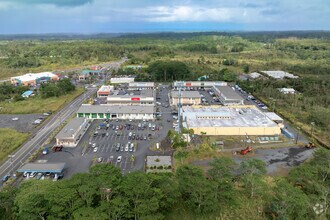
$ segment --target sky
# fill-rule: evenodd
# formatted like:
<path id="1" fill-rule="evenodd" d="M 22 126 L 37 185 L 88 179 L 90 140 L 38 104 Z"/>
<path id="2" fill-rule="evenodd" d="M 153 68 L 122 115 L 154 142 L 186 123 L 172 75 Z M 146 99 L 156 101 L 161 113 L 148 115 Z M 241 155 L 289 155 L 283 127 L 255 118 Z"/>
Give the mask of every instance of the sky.
<path id="1" fill-rule="evenodd" d="M 255 31 L 262 30 L 266 31 L 295 30 L 330 30 L 330 0 L 0 0 L 0 34 L 77 33 L 85 34 L 102 33 L 180 31 Z"/>

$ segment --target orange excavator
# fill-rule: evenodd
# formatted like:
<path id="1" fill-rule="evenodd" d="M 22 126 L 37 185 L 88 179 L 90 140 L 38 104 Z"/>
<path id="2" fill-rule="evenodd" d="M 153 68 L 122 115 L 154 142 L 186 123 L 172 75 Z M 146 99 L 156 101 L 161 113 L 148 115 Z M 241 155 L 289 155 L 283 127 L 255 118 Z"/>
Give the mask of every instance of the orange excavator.
<path id="1" fill-rule="evenodd" d="M 243 149 L 240 151 L 238 152 L 242 155 L 245 155 L 250 152 L 252 151 L 252 147 L 248 146 L 244 149 Z"/>

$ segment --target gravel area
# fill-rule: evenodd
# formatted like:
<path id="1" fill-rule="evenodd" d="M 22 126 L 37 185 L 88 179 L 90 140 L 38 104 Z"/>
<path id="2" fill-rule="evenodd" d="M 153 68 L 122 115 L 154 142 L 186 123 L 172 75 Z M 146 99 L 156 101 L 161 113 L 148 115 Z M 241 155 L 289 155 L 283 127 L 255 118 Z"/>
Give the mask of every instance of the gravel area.
<path id="1" fill-rule="evenodd" d="M 238 164 L 248 159 L 255 158 L 262 160 L 266 163 L 267 174 L 275 176 L 279 176 L 286 175 L 293 167 L 297 166 L 305 161 L 313 155 L 314 149 L 310 149 L 299 147 L 284 147 L 286 148 L 270 149 L 258 149 L 244 156 L 238 155 L 233 156 L 233 160 Z M 209 164 L 213 159 L 207 159 L 205 160 L 201 160 L 193 161 L 192 164 L 208 168 Z"/>
<path id="2" fill-rule="evenodd" d="M 11 128 L 16 130 L 20 132 L 32 132 L 35 127 L 36 126 L 32 124 L 34 121 L 40 117 L 42 117 L 42 114 L 27 114 L 19 115 L 5 114 L 1 114 L 0 117 L 0 128 Z M 18 120 L 14 121 L 13 118 L 18 118 Z"/>

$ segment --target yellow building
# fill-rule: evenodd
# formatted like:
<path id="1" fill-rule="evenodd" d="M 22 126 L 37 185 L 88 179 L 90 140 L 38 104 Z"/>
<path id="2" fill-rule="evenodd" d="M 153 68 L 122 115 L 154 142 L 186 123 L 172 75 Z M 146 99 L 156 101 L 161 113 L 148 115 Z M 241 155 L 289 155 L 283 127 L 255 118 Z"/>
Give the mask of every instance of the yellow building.
<path id="1" fill-rule="evenodd" d="M 210 106 L 206 107 L 202 106 L 182 107 L 182 114 L 183 126 L 189 129 L 193 129 L 195 134 L 200 135 L 200 134 L 211 135 L 228 135 L 232 136 L 239 135 L 268 136 L 277 136 L 281 134 L 280 126 L 268 117 L 261 111 L 254 106 L 240 106 L 220 107 L 222 106 Z"/>
<path id="2" fill-rule="evenodd" d="M 181 105 L 200 105 L 201 103 L 201 96 L 198 91 L 181 91 Z M 173 106 L 177 106 L 179 101 L 179 91 L 172 91 L 171 94 L 171 105 Z"/>

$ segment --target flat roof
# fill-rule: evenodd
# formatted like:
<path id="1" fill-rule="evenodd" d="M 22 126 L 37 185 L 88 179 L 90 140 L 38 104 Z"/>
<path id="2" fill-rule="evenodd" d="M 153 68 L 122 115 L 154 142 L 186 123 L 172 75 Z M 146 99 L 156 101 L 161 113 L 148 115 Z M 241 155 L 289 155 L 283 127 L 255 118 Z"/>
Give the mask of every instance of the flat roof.
<path id="1" fill-rule="evenodd" d="M 17 172 L 45 172 L 60 173 L 64 170 L 66 163 L 62 162 L 60 163 L 28 163 L 24 165 L 19 169 L 18 168 Z"/>
<path id="2" fill-rule="evenodd" d="M 21 81 L 30 81 L 35 80 L 39 78 L 46 77 L 51 77 L 49 78 L 56 76 L 57 76 L 57 75 L 51 72 L 41 72 L 39 73 L 29 73 L 19 76 L 11 77 L 11 79 L 17 79 Z"/>
<path id="3" fill-rule="evenodd" d="M 67 138 L 72 138 L 76 131 L 80 129 L 81 126 L 85 121 L 87 119 L 83 118 L 73 118 L 72 120 L 68 122 L 64 128 L 57 134 L 55 138 L 60 138 L 58 139 Z"/>
<path id="4" fill-rule="evenodd" d="M 283 121 L 283 120 L 280 116 L 273 112 L 265 112 L 265 115 L 269 118 L 274 121 Z"/>
<path id="5" fill-rule="evenodd" d="M 283 79 L 284 77 L 291 78 L 299 78 L 299 77 L 287 72 L 278 70 L 279 71 L 261 71 L 261 72 L 266 74 L 267 75 L 276 79 Z"/>
<path id="6" fill-rule="evenodd" d="M 78 109 L 77 113 L 98 113 L 127 114 L 152 114 L 156 111 L 154 106 L 141 106 L 133 105 L 135 106 L 127 105 L 124 106 L 120 105 L 83 105 Z"/>
<path id="7" fill-rule="evenodd" d="M 108 85 L 103 85 L 99 88 L 98 92 L 110 92 L 111 88 L 113 87 Z"/>
<path id="8" fill-rule="evenodd" d="M 234 91 L 230 86 L 215 86 L 225 98 L 227 100 L 243 100 L 243 98 Z"/>
<path id="9" fill-rule="evenodd" d="M 171 156 L 147 156 L 147 166 L 151 167 L 152 166 L 171 166 L 172 164 L 171 160 L 172 162 Z"/>
<path id="10" fill-rule="evenodd" d="M 154 82 L 130 82 L 128 86 L 129 87 L 154 87 Z"/>
<path id="11" fill-rule="evenodd" d="M 182 107 L 182 115 L 183 119 L 187 122 L 188 127 L 192 128 L 195 127 L 277 127 L 278 125 L 266 116 L 264 113 L 254 106 L 242 106 L 224 107 L 218 106 L 198 107 L 191 107 L 186 106 Z"/>
<path id="12" fill-rule="evenodd" d="M 197 91 L 181 91 L 181 97 L 184 98 L 201 98 L 201 96 L 199 92 Z M 171 91 L 171 96 L 174 98 L 178 98 L 179 94 L 179 91 Z"/>

